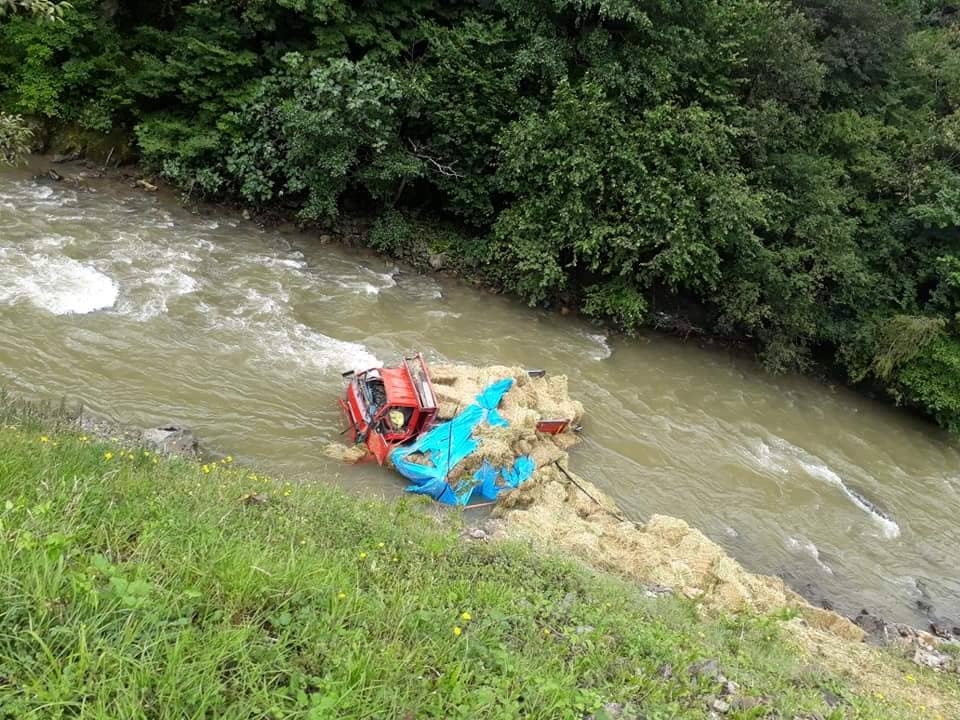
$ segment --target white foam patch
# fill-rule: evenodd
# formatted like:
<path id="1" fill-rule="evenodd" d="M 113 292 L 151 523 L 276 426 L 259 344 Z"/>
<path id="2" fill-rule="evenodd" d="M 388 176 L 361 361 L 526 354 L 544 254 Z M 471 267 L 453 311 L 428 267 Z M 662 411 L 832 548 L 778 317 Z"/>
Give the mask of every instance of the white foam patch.
<path id="1" fill-rule="evenodd" d="M 26 301 L 55 315 L 84 314 L 112 307 L 116 303 L 120 288 L 115 281 L 92 265 L 82 263 L 64 256 L 50 256 L 37 253 L 28 255 L 13 253 L 8 249 L 0 249 L 0 303 L 10 304 Z"/>
<path id="2" fill-rule="evenodd" d="M 839 475 L 827 466 L 818 461 L 808 461 L 800 458 L 799 463 L 808 474 L 838 487 L 851 502 L 870 516 L 880 527 L 885 537 L 893 539 L 900 536 L 900 527 L 893 519 L 887 516 L 848 487 Z"/>
<path id="3" fill-rule="evenodd" d="M 230 315 L 224 316 L 211 308 L 209 315 L 214 333 L 224 335 L 228 343 L 239 348 L 252 349 L 255 363 L 265 362 L 272 366 L 278 363 L 321 371 L 332 370 L 343 371 L 382 365 L 379 360 L 362 344 L 334 338 L 291 319 L 289 313 L 289 293 L 279 281 L 267 287 L 249 287 L 244 289 L 242 299 L 236 305 Z"/>
<path id="4" fill-rule="evenodd" d="M 234 311 L 234 315 L 260 319 L 272 325 L 282 324 L 285 320 L 285 316 L 288 310 L 289 294 L 280 283 L 276 283 L 268 292 L 261 292 L 258 288 L 249 287 L 244 290 L 244 300 Z"/>
<path id="5" fill-rule="evenodd" d="M 194 292 L 200 284 L 195 278 L 171 266 L 161 266 L 152 270 L 131 289 L 131 294 L 118 305 L 117 312 L 141 320 L 148 320 L 168 313 L 169 309 L 168 303 L 177 298 Z"/>
<path id="6" fill-rule="evenodd" d="M 753 447 L 745 450 L 747 454 L 758 466 L 769 472 L 785 475 L 796 469 L 836 487 L 859 509 L 866 513 L 881 529 L 883 536 L 890 539 L 899 537 L 901 531 L 898 523 L 858 493 L 850 488 L 836 472 L 818 458 L 783 439 L 774 437 L 768 442 L 757 440 L 753 443 Z"/>
<path id="7" fill-rule="evenodd" d="M 599 361 L 609 358 L 612 354 L 612 350 L 608 342 L 608 337 L 604 334 L 581 333 L 584 337 L 592 342 L 597 347 L 590 355 L 592 359 Z"/>
<path id="8" fill-rule="evenodd" d="M 377 296 L 383 291 L 397 286 L 396 279 L 390 273 L 379 273 L 360 267 L 356 269 L 362 277 L 340 277 L 332 278 L 332 282 L 338 286 L 354 294 L 372 296 Z"/>
<path id="9" fill-rule="evenodd" d="M 115 313 L 144 321 L 168 313 L 171 301 L 198 290 L 200 283 L 196 276 L 200 266 L 202 255 L 214 246 L 207 241 L 195 239 L 167 243 L 144 240 L 135 232 L 117 232 L 111 246 L 111 257 L 116 275 L 122 288 L 121 300 L 115 309 Z"/>
<path id="10" fill-rule="evenodd" d="M 791 537 L 786 538 L 786 544 L 788 548 L 795 552 L 803 554 L 813 559 L 816 563 L 826 574 L 833 575 L 833 570 L 825 563 L 821 560 L 818 548 L 814 543 L 804 538 Z"/>
<path id="11" fill-rule="evenodd" d="M 322 370 L 335 369 L 341 371 L 380 366 L 378 359 L 361 344 L 337 339 L 313 330 L 299 323 L 295 323 L 273 330 L 261 330 L 260 334 L 265 341 L 262 346 L 272 358 L 286 361 Z"/>
<path id="12" fill-rule="evenodd" d="M 302 253 L 296 252 L 283 257 L 275 255 L 260 255 L 250 258 L 251 261 L 263 266 L 273 269 L 277 268 L 284 269 L 302 270 L 306 268 L 307 264 L 303 258 Z"/>
<path id="13" fill-rule="evenodd" d="M 755 442 L 754 448 L 747 450 L 748 455 L 761 467 L 766 470 L 780 474 L 787 474 L 787 468 L 780 462 L 772 447 L 762 440 Z"/>

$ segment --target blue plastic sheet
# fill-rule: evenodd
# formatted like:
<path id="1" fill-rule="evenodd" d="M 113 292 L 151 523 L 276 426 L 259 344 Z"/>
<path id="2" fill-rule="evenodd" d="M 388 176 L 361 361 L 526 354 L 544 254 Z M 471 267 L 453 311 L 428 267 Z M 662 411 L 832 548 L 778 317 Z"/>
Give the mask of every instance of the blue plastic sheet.
<path id="1" fill-rule="evenodd" d="M 532 475 L 536 465 L 528 455 L 519 456 L 511 467 L 495 468 L 486 459 L 473 477 L 461 479 L 452 487 L 447 480 L 450 470 L 479 449 L 479 442 L 472 434 L 482 422 L 497 427 L 508 427 L 508 422 L 497 410 L 502 397 L 512 386 L 513 378 L 506 378 L 489 385 L 476 398 L 476 402 L 470 405 L 450 421 L 437 425 L 412 444 L 395 448 L 389 456 L 398 471 L 414 483 L 406 488 L 409 492 L 427 495 L 445 504 L 466 505 L 475 497 L 494 501 L 503 490 L 515 488 Z"/>

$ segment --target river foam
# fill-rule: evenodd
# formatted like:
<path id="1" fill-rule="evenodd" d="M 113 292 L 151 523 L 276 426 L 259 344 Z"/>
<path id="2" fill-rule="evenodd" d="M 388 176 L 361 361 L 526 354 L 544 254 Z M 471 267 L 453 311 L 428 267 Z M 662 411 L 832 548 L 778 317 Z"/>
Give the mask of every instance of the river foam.
<path id="1" fill-rule="evenodd" d="M 595 360 L 600 361 L 610 358 L 612 354 L 612 350 L 609 344 L 607 335 L 598 333 L 582 333 L 583 336 L 592 343 L 596 347 L 590 353 L 590 357 Z"/>
<path id="2" fill-rule="evenodd" d="M 24 301 L 55 315 L 84 314 L 113 307 L 119 295 L 119 286 L 112 278 L 92 265 L 62 256 L 51 256 L 38 253 L 28 254 L 19 253 L 9 248 L 0 248 L 0 304 L 11 304 Z"/>
<path id="3" fill-rule="evenodd" d="M 852 503 L 867 514 L 880 526 L 884 536 L 891 539 L 900 536 L 900 528 L 897 522 L 858 492 L 850 488 L 837 473 L 823 463 L 815 459 L 808 461 L 800 459 L 800 464 L 810 476 L 823 480 L 839 488 Z"/>
<path id="4" fill-rule="evenodd" d="M 833 575 L 833 570 L 825 563 L 821 559 L 819 549 L 813 542 L 806 539 L 790 536 L 786 538 L 785 543 L 790 550 L 806 555 L 815 561 L 819 568 L 829 575 Z"/>

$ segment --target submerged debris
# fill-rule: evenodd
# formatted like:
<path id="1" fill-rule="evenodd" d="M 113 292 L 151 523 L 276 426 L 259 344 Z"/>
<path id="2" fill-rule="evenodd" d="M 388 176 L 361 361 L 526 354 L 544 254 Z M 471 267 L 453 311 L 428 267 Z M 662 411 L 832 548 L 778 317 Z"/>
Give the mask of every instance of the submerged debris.
<path id="1" fill-rule="evenodd" d="M 329 443 L 322 451 L 325 456 L 335 460 L 352 463 L 361 460 L 368 455 L 368 450 L 365 445 L 360 444 L 352 445 L 346 445 L 339 443 Z"/>

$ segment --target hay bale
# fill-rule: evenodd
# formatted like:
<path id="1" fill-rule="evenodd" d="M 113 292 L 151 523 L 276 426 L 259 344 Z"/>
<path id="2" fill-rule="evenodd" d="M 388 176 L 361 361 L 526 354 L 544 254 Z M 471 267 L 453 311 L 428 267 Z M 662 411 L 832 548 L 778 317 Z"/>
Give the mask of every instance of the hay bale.
<path id="1" fill-rule="evenodd" d="M 330 443 L 322 449 L 324 455 L 338 461 L 354 463 L 358 462 L 367 456 L 369 451 L 365 445 L 346 445 L 339 443 Z"/>
<path id="2" fill-rule="evenodd" d="M 736 612 L 746 610 L 765 613 L 784 608 L 796 608 L 811 625 L 837 636 L 854 640 L 862 639 L 862 632 L 848 620 L 832 612 L 813 607 L 787 588 L 779 578 L 751 574 L 708 538 L 681 519 L 655 515 L 644 525 L 625 521 L 614 503 L 588 481 L 573 474 L 568 477 L 555 466 L 539 467 L 531 481 L 500 499 L 494 509 L 488 529 L 493 537 L 522 538 L 546 549 L 562 551 L 580 558 L 592 566 L 643 582 L 664 585 L 697 600 L 706 610 Z"/>
<path id="3" fill-rule="evenodd" d="M 442 364 L 431 368 L 431 377 L 438 400 L 438 415 L 447 420 L 475 402 L 478 395 L 491 384 L 508 377 L 514 380 L 513 386 L 505 393 L 497 410 L 508 423 L 508 427 L 494 427 L 482 423 L 473 433 L 480 443 L 477 452 L 450 472 L 449 482 L 457 482 L 476 471 L 485 458 L 496 467 L 511 467 L 519 455 L 530 455 L 539 468 L 566 457 L 566 451 L 577 442 L 576 434 L 569 432 L 554 436 L 536 432 L 536 424 L 541 419 L 562 417 L 575 423 L 584 414 L 582 405 L 568 397 L 567 379 L 563 376 L 531 378 L 523 367 L 498 366 L 478 367 Z"/>

